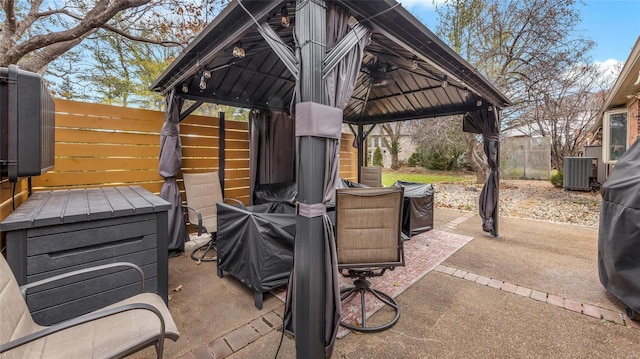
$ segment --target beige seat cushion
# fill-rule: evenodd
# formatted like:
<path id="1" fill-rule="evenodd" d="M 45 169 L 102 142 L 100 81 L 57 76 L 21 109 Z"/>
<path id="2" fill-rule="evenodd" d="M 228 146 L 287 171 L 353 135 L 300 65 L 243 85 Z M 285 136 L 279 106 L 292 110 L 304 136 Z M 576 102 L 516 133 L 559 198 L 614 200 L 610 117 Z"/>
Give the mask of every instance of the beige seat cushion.
<path id="1" fill-rule="evenodd" d="M 347 266 L 351 264 L 372 264 L 390 262 L 397 262 L 401 261 L 400 238 L 400 218 L 402 199 L 402 190 L 395 190 L 391 187 L 388 188 L 353 188 L 337 190 L 336 214 L 337 220 L 336 236 L 338 264 Z"/>
<path id="2" fill-rule="evenodd" d="M 370 187 L 382 187 L 382 182 L 381 167 L 371 166 L 369 167 L 361 167 L 361 178 L 360 183 L 366 185 Z"/>
<path id="3" fill-rule="evenodd" d="M 132 310 L 70 328 L 53 334 L 4 354 L 3 358 L 106 358 L 126 351 L 143 343 L 153 342 L 160 330 L 160 323 L 157 316 L 148 310 Z M 163 315 L 165 322 L 166 337 L 176 341 L 179 333 L 175 324 L 161 298 L 153 293 L 143 293 L 105 308 L 110 308 L 130 303 L 146 303 L 158 308 Z"/>
<path id="4" fill-rule="evenodd" d="M 32 342 L 0 355 L 1 359 L 44 358 L 106 358 L 152 342 L 160 331 L 160 321 L 155 314 L 147 310 L 132 310 L 76 326 Z M 6 343 L 45 328 L 34 323 L 11 270 L 4 258 L 0 254 L 0 343 Z M 158 295 L 151 293 L 142 293 L 97 311 L 132 303 L 145 303 L 156 307 L 163 316 L 165 323 L 165 336 L 175 341 L 180 336 L 176 325 L 163 301 Z"/>
<path id="5" fill-rule="evenodd" d="M 187 205 L 201 212 L 202 216 L 203 226 L 210 232 L 217 232 L 217 218 L 216 203 L 223 201 L 223 197 L 217 172 L 208 172 L 206 173 L 184 173 L 183 177 L 186 195 Z M 197 224 L 197 217 L 193 211 L 189 211 L 189 221 L 193 224 Z"/>

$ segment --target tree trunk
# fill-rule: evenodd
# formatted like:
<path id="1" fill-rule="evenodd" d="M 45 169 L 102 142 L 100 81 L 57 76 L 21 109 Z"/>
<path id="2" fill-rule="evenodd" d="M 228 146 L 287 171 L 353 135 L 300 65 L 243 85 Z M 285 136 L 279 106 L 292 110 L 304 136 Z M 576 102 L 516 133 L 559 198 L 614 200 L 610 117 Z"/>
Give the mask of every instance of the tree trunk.
<path id="1" fill-rule="evenodd" d="M 389 151 L 391 158 L 391 169 L 397 170 L 399 167 L 399 161 L 398 157 L 400 150 L 400 144 L 401 130 L 402 122 L 397 122 L 392 125 L 387 123 L 381 125 L 381 127 L 389 138 L 381 135 L 383 142 Z"/>
<path id="2" fill-rule="evenodd" d="M 470 166 L 474 172 L 476 177 L 476 183 L 480 184 L 485 182 L 488 174 L 487 171 L 488 167 L 484 159 L 480 157 L 477 153 L 476 148 L 477 145 L 476 134 L 470 133 L 465 133 L 467 146 L 466 154 Z"/>

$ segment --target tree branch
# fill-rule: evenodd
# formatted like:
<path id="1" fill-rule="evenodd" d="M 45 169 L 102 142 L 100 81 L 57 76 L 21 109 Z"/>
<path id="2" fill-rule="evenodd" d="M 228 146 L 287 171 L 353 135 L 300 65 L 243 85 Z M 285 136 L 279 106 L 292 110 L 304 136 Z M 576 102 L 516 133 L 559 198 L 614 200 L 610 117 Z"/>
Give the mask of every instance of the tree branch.
<path id="1" fill-rule="evenodd" d="M 16 26 L 16 20 L 14 4 L 14 0 L 3 0 L 3 8 L 6 17 L 4 25 L 2 29 L 2 41 L 0 41 L 0 53 L 6 53 L 11 45 L 13 45 L 14 41 L 13 38 L 15 34 Z"/>
<path id="2" fill-rule="evenodd" d="M 93 32 L 91 31 L 86 33 L 82 36 L 76 39 L 69 41 L 56 43 L 48 46 L 41 50 L 36 52 L 30 57 L 20 63 L 20 67 L 25 70 L 38 73 L 42 75 L 46 70 L 47 65 L 61 55 L 77 45 Z"/>
<path id="3" fill-rule="evenodd" d="M 163 46 L 167 47 L 176 46 L 183 46 L 183 44 L 179 42 L 173 41 L 159 41 L 138 36 L 130 34 L 108 24 L 102 25 L 102 28 L 106 29 L 130 40 L 143 43 L 154 44 Z"/>
<path id="4" fill-rule="evenodd" d="M 70 29 L 43 35 L 37 35 L 14 47 L 8 51 L 0 65 L 4 65 L 5 62 L 12 63 L 17 63 L 19 59 L 30 53 L 39 49 L 43 49 L 58 43 L 75 42 L 80 43 L 76 40 L 85 38 L 88 33 L 97 28 L 101 27 L 114 16 L 121 11 L 130 8 L 137 7 L 149 2 L 151 0 L 117 0 L 113 1 L 105 0 L 100 0 L 86 15 L 76 26 Z M 53 59 L 64 52 L 54 53 L 54 51 L 62 49 L 70 49 L 67 45 L 53 47 L 47 51 L 49 57 L 54 55 Z M 5 2 L 11 2 L 14 0 L 6 0 Z"/>
<path id="5" fill-rule="evenodd" d="M 39 17 L 37 12 L 43 0 L 32 0 L 31 3 L 31 7 L 28 14 L 17 26 L 15 34 L 15 38 L 19 38 L 23 36 L 25 32 Z"/>
<path id="6" fill-rule="evenodd" d="M 183 44 L 179 42 L 173 41 L 159 41 L 138 36 L 130 34 L 111 25 L 106 23 L 100 28 L 110 31 L 128 39 L 134 41 L 144 43 L 154 44 L 163 46 L 167 47 L 174 46 L 183 46 Z M 66 15 L 67 15 L 77 20 L 82 20 L 82 17 L 67 12 Z"/>

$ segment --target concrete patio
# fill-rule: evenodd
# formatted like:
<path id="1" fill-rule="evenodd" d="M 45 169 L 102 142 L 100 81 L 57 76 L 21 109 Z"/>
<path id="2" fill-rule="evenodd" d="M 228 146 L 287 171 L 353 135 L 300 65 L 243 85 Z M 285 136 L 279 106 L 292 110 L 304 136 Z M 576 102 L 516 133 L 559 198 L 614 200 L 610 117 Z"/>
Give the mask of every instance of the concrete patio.
<path id="1" fill-rule="evenodd" d="M 501 237 L 494 238 L 481 231 L 479 216 L 466 212 L 436 208 L 435 225 L 437 229 L 474 237 L 473 240 L 396 298 L 403 311 L 398 324 L 389 330 L 374 334 L 351 333 L 336 342 L 333 358 L 591 358 L 599 357 L 640 358 L 638 347 L 640 323 L 628 320 L 624 314 L 624 307 L 599 284 L 597 268 L 597 228 L 506 218 L 501 218 Z M 178 342 L 166 341 L 166 358 L 274 358 L 281 335 L 282 302 L 272 295 L 266 295 L 263 309 L 259 310 L 254 306 L 252 293 L 233 278 L 217 278 L 214 263 L 197 264 L 187 256 L 169 259 L 169 282 L 170 294 L 170 309 L 182 334 Z M 295 358 L 295 341 L 285 336 L 278 358 Z M 154 357 L 153 349 L 137 354 L 136 358 Z M 374 315 L 374 319 L 388 314 L 383 310 Z"/>

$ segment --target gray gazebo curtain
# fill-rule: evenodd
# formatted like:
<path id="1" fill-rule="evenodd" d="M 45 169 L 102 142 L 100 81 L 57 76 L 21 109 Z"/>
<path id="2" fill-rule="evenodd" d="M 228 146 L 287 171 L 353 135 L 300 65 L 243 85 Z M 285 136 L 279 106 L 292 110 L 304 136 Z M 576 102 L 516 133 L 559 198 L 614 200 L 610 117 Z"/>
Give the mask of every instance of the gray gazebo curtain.
<path id="1" fill-rule="evenodd" d="M 463 120 L 463 131 L 466 132 L 482 134 L 483 138 L 484 151 L 490 168 L 490 173 L 486 180 L 479 199 L 479 213 L 483 221 L 483 230 L 497 236 L 497 227 L 494 221 L 498 207 L 499 175 L 499 130 L 498 125 L 497 110 L 480 109 L 465 114 Z"/>
<path id="2" fill-rule="evenodd" d="M 327 100 L 327 105 L 343 110 L 347 105 L 355 88 L 360 69 L 367 40 L 367 36 L 363 36 L 356 45 L 325 78 L 325 88 Z M 334 233 L 326 215 L 325 218 L 325 253 L 329 255 L 325 258 L 327 298 L 325 326 L 326 354 L 331 355 L 339 325 L 341 304 L 336 250 Z M 337 138 L 327 138 L 325 159 L 324 203 L 329 202 L 333 197 L 339 176 L 339 156 L 341 129 L 336 129 Z M 350 30 L 348 25 L 350 14 L 344 9 L 330 2 L 327 9 L 327 50 L 332 49 Z"/>
<path id="3" fill-rule="evenodd" d="M 325 78 L 326 102 L 328 106 L 306 103 L 297 104 L 296 110 L 299 115 L 301 111 L 310 114 L 310 118 L 301 119 L 296 115 L 296 136 L 309 136 L 324 137 L 326 142 L 324 190 L 323 208 L 332 199 L 339 176 L 339 155 L 341 131 L 342 111 L 346 106 L 353 92 L 359 72 L 367 39 L 365 35 L 358 43 Z M 334 233 L 328 217 L 324 211 L 325 267 L 326 294 L 325 303 L 325 357 L 330 357 L 334 346 L 340 319 L 340 293 L 336 250 Z M 350 16 L 347 11 L 333 3 L 328 3 L 327 10 L 327 51 L 334 47 L 350 30 L 348 22 Z M 286 328 L 294 332 L 292 316 L 295 292 L 294 284 L 295 270 L 289 283 L 289 289 L 287 305 L 285 310 Z M 312 207 L 311 212 L 317 210 Z"/>
<path id="4" fill-rule="evenodd" d="M 158 171 L 165 181 L 160 193 L 161 197 L 171 203 L 171 208 L 168 213 L 168 249 L 172 252 L 183 252 L 185 242 L 187 239 L 187 233 L 182 212 L 180 192 L 176 180 L 176 178 L 182 166 L 182 158 L 181 143 L 179 133 L 179 119 L 182 106 L 184 102 L 182 98 L 175 96 L 174 91 L 172 91 L 165 96 L 165 120 L 161 132 L 161 145 L 159 159 L 159 166 Z"/>
<path id="5" fill-rule="evenodd" d="M 257 186 L 261 184 L 293 182 L 295 178 L 295 150 L 295 122 L 286 112 L 253 109 L 249 114 L 250 143 L 250 199 L 253 200 L 253 194 Z"/>

